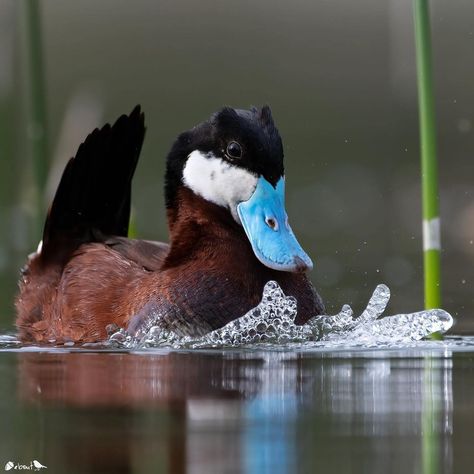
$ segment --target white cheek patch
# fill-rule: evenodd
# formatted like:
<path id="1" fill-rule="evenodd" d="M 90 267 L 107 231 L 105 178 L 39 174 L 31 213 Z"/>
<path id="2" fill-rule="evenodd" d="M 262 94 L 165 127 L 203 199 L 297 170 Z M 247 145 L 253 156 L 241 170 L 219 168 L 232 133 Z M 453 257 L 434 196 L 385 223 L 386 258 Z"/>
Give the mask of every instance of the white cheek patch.
<path id="1" fill-rule="evenodd" d="M 237 213 L 237 206 L 240 202 L 249 200 L 257 185 L 258 180 L 257 176 L 248 171 L 228 163 L 210 153 L 205 154 L 195 149 L 189 156 L 183 171 L 183 183 L 195 193 L 207 200 L 224 207 L 228 208 L 231 212 L 235 220 L 240 224 L 240 220 Z"/>

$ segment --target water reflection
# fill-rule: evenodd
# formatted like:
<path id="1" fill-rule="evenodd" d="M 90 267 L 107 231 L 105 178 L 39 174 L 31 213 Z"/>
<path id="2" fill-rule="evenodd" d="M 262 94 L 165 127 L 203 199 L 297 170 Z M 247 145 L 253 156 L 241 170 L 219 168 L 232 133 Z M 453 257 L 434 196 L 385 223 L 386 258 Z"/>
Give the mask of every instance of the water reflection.
<path id="1" fill-rule="evenodd" d="M 45 464 L 53 466 L 60 472 L 178 472 L 199 473 L 226 472 L 271 473 L 302 472 L 389 472 L 388 465 L 398 472 L 447 472 L 451 468 L 453 423 L 452 358 L 395 358 L 335 357 L 328 354 L 299 354 L 283 352 L 228 352 L 210 353 L 127 354 L 119 353 L 22 353 L 17 355 L 18 416 L 32 416 L 30 428 L 41 441 L 35 444 L 32 453 Z"/>

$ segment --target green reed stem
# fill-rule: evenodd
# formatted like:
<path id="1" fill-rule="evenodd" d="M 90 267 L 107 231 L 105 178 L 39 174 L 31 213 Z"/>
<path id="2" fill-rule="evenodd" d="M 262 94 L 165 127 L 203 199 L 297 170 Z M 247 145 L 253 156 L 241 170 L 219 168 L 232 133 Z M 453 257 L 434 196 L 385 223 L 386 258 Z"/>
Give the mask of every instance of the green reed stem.
<path id="1" fill-rule="evenodd" d="M 414 0 L 414 14 L 416 49 L 417 77 L 418 87 L 420 134 L 422 186 L 424 260 L 425 296 L 425 309 L 439 308 L 441 304 L 441 293 L 440 282 L 441 274 L 440 255 L 441 249 L 440 240 L 438 178 L 438 169 L 436 151 L 436 132 L 433 84 L 431 42 L 429 8 L 428 0 Z"/>
<path id="2" fill-rule="evenodd" d="M 36 189 L 36 219 L 41 229 L 44 216 L 44 195 L 48 174 L 48 142 L 46 112 L 45 85 L 42 51 L 42 38 L 39 0 L 22 0 L 22 9 L 21 13 L 22 25 L 24 83 L 26 91 L 25 98 L 26 111 L 25 112 L 27 136 Z"/>

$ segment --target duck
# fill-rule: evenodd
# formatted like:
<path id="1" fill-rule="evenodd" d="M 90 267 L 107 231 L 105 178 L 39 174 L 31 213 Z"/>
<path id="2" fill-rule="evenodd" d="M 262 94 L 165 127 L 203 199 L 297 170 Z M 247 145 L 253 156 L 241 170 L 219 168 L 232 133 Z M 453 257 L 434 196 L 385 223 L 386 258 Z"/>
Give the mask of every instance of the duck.
<path id="1" fill-rule="evenodd" d="M 164 188 L 166 215 L 169 231 L 169 244 L 128 237 L 131 202 L 131 184 L 145 136 L 145 117 L 138 104 L 130 114 L 121 115 L 113 125 L 108 124 L 91 132 L 66 165 L 45 221 L 42 239 L 37 251 L 30 255 L 22 271 L 16 301 L 16 325 L 20 341 L 41 343 L 100 342 L 107 340 L 111 328 L 121 328 L 133 336 L 155 323 L 180 335 L 199 336 L 221 327 L 257 306 L 267 281 L 276 281 L 285 293 L 297 299 L 296 324 L 304 324 L 311 317 L 324 313 L 324 303 L 307 275 L 313 267 L 313 262 L 298 242 L 290 226 L 285 208 L 285 182 L 283 145 L 269 106 L 240 109 L 224 107 L 199 124 L 178 136 L 167 155 Z"/>

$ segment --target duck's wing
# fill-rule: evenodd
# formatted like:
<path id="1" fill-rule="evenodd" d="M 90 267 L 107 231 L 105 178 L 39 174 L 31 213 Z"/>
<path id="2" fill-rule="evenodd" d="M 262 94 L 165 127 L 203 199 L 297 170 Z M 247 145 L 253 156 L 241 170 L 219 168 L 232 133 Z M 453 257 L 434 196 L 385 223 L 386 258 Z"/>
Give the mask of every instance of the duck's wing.
<path id="1" fill-rule="evenodd" d="M 150 271 L 156 271 L 160 270 L 169 252 L 169 245 L 165 243 L 153 241 L 133 239 L 128 239 L 124 237 L 112 237 L 103 242 L 108 246 L 119 253 L 125 258 Z"/>
<path id="2" fill-rule="evenodd" d="M 104 241 L 108 236 L 127 236 L 130 210 L 131 190 L 131 183 L 145 135 L 144 116 L 138 105 L 130 115 L 122 115 L 112 126 L 108 124 L 100 129 L 95 129 L 80 146 L 75 157 L 69 161 L 64 171 L 45 224 L 42 243 L 42 259 L 45 263 L 52 260 L 65 262 L 74 250 L 84 243 Z"/>

